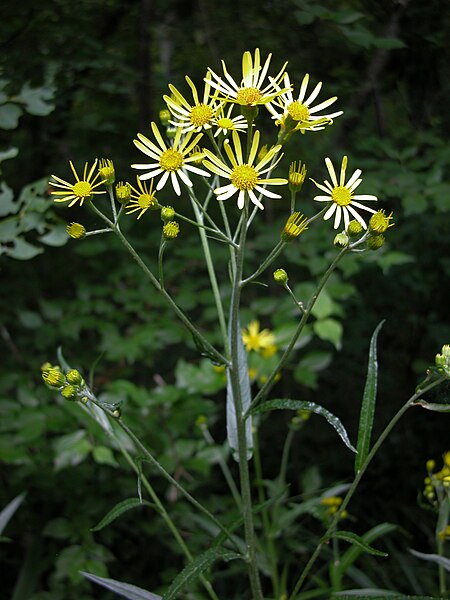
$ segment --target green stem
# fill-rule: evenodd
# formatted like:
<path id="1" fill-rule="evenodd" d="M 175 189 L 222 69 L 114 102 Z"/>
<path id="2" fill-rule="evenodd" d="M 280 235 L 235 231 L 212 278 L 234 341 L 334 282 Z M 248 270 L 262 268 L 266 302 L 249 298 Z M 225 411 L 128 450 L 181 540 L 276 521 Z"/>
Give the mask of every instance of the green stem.
<path id="1" fill-rule="evenodd" d="M 257 277 L 276 259 L 283 249 L 286 244 L 287 243 L 283 241 L 279 241 L 256 271 L 250 276 L 244 280 L 243 279 L 242 285 L 246 285 L 252 281 Z"/>
<path id="2" fill-rule="evenodd" d="M 150 281 L 157 290 L 164 297 L 166 301 L 196 340 L 200 340 L 203 347 L 216 361 L 222 364 L 228 364 L 228 360 L 217 350 L 213 347 L 193 324 L 180 308 L 174 301 L 167 291 L 162 287 L 156 278 L 120 230 L 100 211 L 91 203 L 89 203 L 92 210 L 108 224 L 137 263 Z"/>
<path id="3" fill-rule="evenodd" d="M 430 390 L 444 381 L 445 377 L 443 377 L 426 386 L 417 391 L 399 410 L 394 416 L 380 435 L 354 479 L 339 509 L 314 552 L 310 558 L 298 580 L 288 600 L 295 600 L 296 596 L 301 588 L 308 574 L 319 555 L 324 545 L 328 543 L 343 511 L 345 510 L 370 463 L 391 431 L 403 415 L 413 404 L 420 396 Z"/>
<path id="4" fill-rule="evenodd" d="M 246 236 L 246 222 L 248 218 L 248 199 L 247 197 L 241 216 L 240 238 L 239 247 L 236 253 L 236 265 L 232 290 L 230 310 L 230 339 L 231 365 L 228 370 L 235 409 L 236 421 L 239 468 L 242 504 L 242 509 L 244 524 L 245 538 L 248 556 L 248 563 L 249 575 L 252 592 L 252 600 L 263 600 L 263 596 L 256 558 L 256 540 L 253 521 L 251 492 L 249 468 L 247 453 L 246 426 L 243 416 L 243 409 L 239 373 L 239 345 L 241 341 L 241 332 L 239 318 L 240 298 Z"/>
<path id="5" fill-rule="evenodd" d="M 163 236 L 161 239 L 159 251 L 158 256 L 159 281 L 159 286 L 160 284 L 161 289 L 164 289 L 164 281 L 163 260 L 164 252 L 166 245 L 166 241 Z"/>
<path id="6" fill-rule="evenodd" d="M 335 258 L 321 279 L 317 288 L 310 300 L 307 307 L 304 312 L 295 332 L 288 346 L 281 357 L 278 363 L 270 375 L 253 400 L 249 408 L 244 416 L 247 418 L 251 411 L 270 390 L 274 382 L 276 376 L 280 371 L 290 355 L 308 320 L 315 303 L 323 288 L 339 262 L 349 248 L 343 248 Z"/>

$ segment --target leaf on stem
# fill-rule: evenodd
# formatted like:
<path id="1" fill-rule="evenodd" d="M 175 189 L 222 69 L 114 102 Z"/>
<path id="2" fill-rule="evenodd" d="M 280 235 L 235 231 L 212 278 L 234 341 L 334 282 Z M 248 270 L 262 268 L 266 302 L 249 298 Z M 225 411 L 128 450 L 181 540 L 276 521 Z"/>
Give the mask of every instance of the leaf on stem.
<path id="1" fill-rule="evenodd" d="M 375 329 L 372 336 L 369 349 L 368 365 L 367 374 L 363 396 L 360 415 L 357 445 L 357 454 L 355 460 L 355 473 L 358 473 L 366 459 L 370 449 L 370 443 L 375 411 L 377 387 L 378 368 L 377 355 L 377 342 L 378 334 L 385 320 L 382 320 Z"/>
<path id="2" fill-rule="evenodd" d="M 2 534 L 7 524 L 20 505 L 23 501 L 27 493 L 23 492 L 14 498 L 0 513 L 0 535 Z"/>
<path id="3" fill-rule="evenodd" d="M 350 442 L 347 432 L 339 418 L 321 406 L 312 402 L 287 399 L 277 399 L 275 400 L 267 401 L 252 409 L 251 413 L 254 414 L 278 409 L 301 410 L 305 410 L 323 416 L 336 431 L 348 448 L 354 452 L 356 452 L 356 450 Z"/>
<path id="4" fill-rule="evenodd" d="M 409 552 L 415 556 L 424 560 L 430 561 L 435 563 L 439 565 L 444 568 L 448 572 L 450 572 L 450 559 L 440 555 L 436 554 L 430 554 L 422 553 L 412 549 L 409 549 Z"/>
<path id="5" fill-rule="evenodd" d="M 118 503 L 114 506 L 96 526 L 89 530 L 93 532 L 102 530 L 104 528 L 120 516 L 125 512 L 134 508 L 145 505 L 156 509 L 155 505 L 147 501 L 136 498 L 129 498 Z"/>
<path id="6" fill-rule="evenodd" d="M 411 405 L 416 406 L 420 406 L 425 409 L 437 412 L 447 413 L 450 412 L 450 404 L 430 403 L 427 402 L 421 399 L 416 401 Z"/>
<path id="7" fill-rule="evenodd" d="M 344 531 L 336 531 L 332 533 L 332 537 L 344 540 L 359 547 L 365 552 L 374 556 L 387 557 L 388 554 L 373 548 L 362 538 L 356 534 L 352 532 Z"/>
<path id="8" fill-rule="evenodd" d="M 177 576 L 163 596 L 162 600 L 171 600 L 175 599 L 183 588 L 200 576 L 203 572 L 209 568 L 212 563 L 219 559 L 227 561 L 243 557 L 241 555 L 218 547 L 212 547 L 205 552 L 198 556 L 195 560 L 188 564 L 186 568 Z"/>
<path id="9" fill-rule="evenodd" d="M 84 571 L 79 572 L 87 579 L 129 600 L 161 600 L 161 596 L 149 592 L 131 584 L 129 584 L 111 579 L 98 576 Z"/>

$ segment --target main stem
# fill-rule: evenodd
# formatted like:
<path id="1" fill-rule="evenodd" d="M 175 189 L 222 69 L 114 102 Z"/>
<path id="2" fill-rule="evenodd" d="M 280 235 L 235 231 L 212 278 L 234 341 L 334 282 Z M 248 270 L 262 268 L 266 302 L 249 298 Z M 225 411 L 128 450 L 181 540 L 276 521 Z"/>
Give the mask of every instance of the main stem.
<path id="1" fill-rule="evenodd" d="M 262 589 L 256 559 L 256 539 L 253 520 L 251 491 L 249 467 L 247 453 L 246 428 L 244 416 L 239 373 L 239 347 L 241 332 L 240 328 L 239 315 L 245 245 L 247 228 L 246 223 L 248 219 L 248 198 L 241 215 L 241 221 L 239 247 L 236 252 L 236 265 L 234 276 L 230 309 L 230 342 L 231 366 L 228 370 L 235 408 L 237 433 L 239 469 L 245 538 L 248 557 L 248 568 L 253 600 L 263 600 Z"/>

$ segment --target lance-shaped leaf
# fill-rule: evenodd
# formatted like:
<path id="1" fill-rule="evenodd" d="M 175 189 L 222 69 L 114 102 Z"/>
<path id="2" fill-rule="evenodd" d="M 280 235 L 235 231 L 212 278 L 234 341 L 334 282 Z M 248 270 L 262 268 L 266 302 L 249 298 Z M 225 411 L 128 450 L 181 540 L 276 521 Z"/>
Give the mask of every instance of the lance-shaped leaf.
<path id="1" fill-rule="evenodd" d="M 378 373 L 377 350 L 377 342 L 378 334 L 385 320 L 382 320 L 375 329 L 370 343 L 367 374 L 363 396 L 360 415 L 357 445 L 357 454 L 355 460 L 355 472 L 358 473 L 366 459 L 370 449 L 370 443 L 375 411 Z"/>
<path id="2" fill-rule="evenodd" d="M 249 408 L 251 403 L 251 391 L 248 370 L 247 355 L 243 344 L 241 335 L 238 335 L 238 354 L 236 367 L 238 371 L 240 394 L 242 406 L 242 414 L 245 414 Z M 228 370 L 227 377 L 227 392 L 226 405 L 227 427 L 227 437 L 228 443 L 232 451 L 233 457 L 239 463 L 238 448 L 238 438 L 236 416 L 236 409 L 234 396 L 231 381 L 230 373 Z M 252 426 L 252 418 L 247 418 L 245 422 L 245 428 L 247 451 L 247 460 L 251 460 L 253 447 Z"/>
<path id="3" fill-rule="evenodd" d="M 440 555 L 434 554 L 428 554 L 422 553 L 412 549 L 408 550 L 415 556 L 422 559 L 433 562 L 441 566 L 448 572 L 450 572 L 450 559 Z"/>
<path id="4" fill-rule="evenodd" d="M 83 576 L 89 580 L 107 589 L 128 600 L 161 600 L 161 596 L 149 592 L 131 584 L 126 583 L 107 578 L 100 577 L 90 573 L 79 571 Z"/>
<path id="5" fill-rule="evenodd" d="M 416 401 L 412 404 L 415 406 L 420 406 L 423 408 L 436 412 L 449 413 L 450 411 L 450 404 L 430 403 L 427 402 L 421 399 Z"/>
<path id="6" fill-rule="evenodd" d="M 206 570 L 210 567 L 212 563 L 219 559 L 227 561 L 235 559 L 242 558 L 241 555 L 218 547 L 212 547 L 205 552 L 198 556 L 195 560 L 188 564 L 186 568 L 178 575 L 164 595 L 162 600 L 172 600 L 176 598 L 181 590 L 196 579 Z"/>
<path id="7" fill-rule="evenodd" d="M 155 506 L 149 502 L 138 498 L 130 498 L 120 502 L 114 506 L 96 526 L 90 529 L 94 532 L 102 530 L 104 528 L 124 513 L 136 507 L 143 506 L 143 505 L 155 508 Z"/>
<path id="8" fill-rule="evenodd" d="M 312 402 L 287 399 L 277 399 L 262 403 L 251 411 L 254 414 L 278 409 L 301 410 L 305 410 L 323 416 L 336 431 L 348 448 L 354 452 L 356 452 L 356 450 L 350 442 L 347 432 L 340 420 L 330 412 L 321 406 Z"/>
<path id="9" fill-rule="evenodd" d="M 14 498 L 0 513 L 0 535 L 2 534 L 7 524 L 20 505 L 23 501 L 27 493 L 23 492 Z"/>
<path id="10" fill-rule="evenodd" d="M 331 537 L 341 539 L 346 541 L 357 546 L 366 553 L 376 556 L 384 557 L 388 556 L 388 554 L 373 548 L 362 538 L 356 534 L 352 532 L 344 531 L 334 531 Z"/>

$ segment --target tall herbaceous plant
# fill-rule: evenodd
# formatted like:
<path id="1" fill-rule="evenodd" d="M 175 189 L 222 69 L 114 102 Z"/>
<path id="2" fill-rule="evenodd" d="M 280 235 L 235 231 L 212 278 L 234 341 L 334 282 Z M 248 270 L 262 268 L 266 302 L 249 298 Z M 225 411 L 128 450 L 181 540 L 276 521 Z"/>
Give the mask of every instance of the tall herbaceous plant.
<path id="1" fill-rule="evenodd" d="M 139 502 L 143 503 L 142 486 L 186 557 L 186 567 L 163 594 L 164 599 L 174 598 L 191 586 L 201 584 L 209 598 L 218 599 L 214 577 L 217 564 L 222 571 L 230 561 L 242 561 L 248 577 L 248 599 L 326 597 L 342 590 L 342 578 L 352 561 L 339 560 L 337 540 L 362 552 L 384 555 L 369 545 L 370 541 L 340 527 L 350 500 L 371 459 L 401 415 L 414 404 L 445 413 L 449 406 L 426 402 L 422 395 L 449 377 L 450 348 L 445 345 L 423 383 L 403 405 L 374 444 L 370 438 L 375 409 L 377 374 L 376 344 L 381 322 L 372 336 L 356 448 L 352 445 L 342 422 L 323 405 L 294 398 L 271 398 L 272 389 L 288 359 L 296 352 L 315 303 L 334 270 L 347 255 L 381 249 L 393 225 L 393 214 L 377 208 L 377 196 L 359 192 L 363 173 L 344 156 L 324 159 L 322 181 L 311 180 L 317 189 L 311 204 L 317 208 L 313 217 L 303 216 L 298 200 L 308 169 L 299 159 L 288 166 L 283 160 L 283 146 L 287 140 L 303 134 L 313 138 L 315 132 L 329 128 L 343 112 L 335 107 L 337 97 L 322 95 L 322 83 L 310 87 L 308 74 L 299 82 L 292 82 L 285 65 L 277 73 L 271 70 L 271 54 L 262 63 L 259 51 L 243 53 L 241 74 L 230 74 L 223 60 L 221 74 L 207 69 L 202 90 L 186 75 L 189 94 L 170 85 L 160 127 L 153 121 L 147 131 L 136 135 L 135 177 L 117 179 L 112 159 L 99 159 L 82 167 L 70 163 L 71 175 L 65 179 L 53 174 L 51 183 L 54 202 L 86 206 L 103 222 L 102 228 L 88 232 L 82 223 L 70 222 L 66 232 L 76 240 L 113 232 L 142 270 L 142 274 L 167 303 L 181 326 L 190 332 L 201 356 L 209 358 L 212 367 L 226 374 L 226 427 L 229 452 L 219 465 L 240 514 L 213 514 L 164 468 L 129 427 L 119 405 L 102 403 L 80 372 L 68 366 L 77 358 L 59 355 L 59 364 L 42 366 L 43 379 L 48 386 L 59 391 L 66 400 L 75 401 L 101 425 L 139 477 Z M 355 457 L 354 481 L 307 501 L 323 518 L 324 533 L 308 558 L 287 573 L 273 531 L 279 506 L 288 502 L 288 490 L 273 498 L 259 480 L 262 470 L 257 442 L 259 414 L 278 409 L 295 410 L 297 423 L 316 413 L 325 418 Z M 219 336 L 202 331 L 165 287 L 164 253 L 184 228 L 197 228 L 216 308 Z M 334 236 L 335 255 L 310 297 L 297 298 L 289 275 L 280 265 L 285 247 L 301 236 L 306 245 L 311 226 L 322 226 L 321 219 L 331 227 L 330 242 Z M 278 353 L 272 332 L 261 328 L 257 318 L 248 324 L 240 320 L 249 285 L 266 293 L 267 280 L 282 287 L 292 300 L 296 315 L 291 337 Z M 210 522 L 209 533 L 201 556 L 193 556 L 187 539 L 179 530 L 145 474 L 145 460 L 191 503 L 192 511 Z M 285 210 L 285 224 L 274 247 L 267 247 L 255 272 L 249 269 L 245 250 L 255 222 L 270 202 Z M 161 237 L 153 241 L 158 267 L 152 271 L 121 230 L 121 221 L 128 217 L 161 219 Z M 87 578 L 127 598 L 160 598 L 131 584 L 86 573 Z M 272 359 L 257 393 L 253 393 L 251 351 Z M 327 574 L 315 575 L 315 561 L 331 541 L 334 554 Z M 218 243 L 227 247 L 228 269 L 219 268 L 214 262 L 211 247 Z M 166 185 L 177 196 L 172 206 L 162 206 L 157 196 Z M 267 110 L 272 132 L 266 139 L 259 128 L 258 118 Z M 280 481 L 285 477 L 291 439 L 288 435 L 280 469 Z M 448 527 L 448 509 L 440 525 Z M 211 436 L 205 423 L 200 423 L 206 436 Z M 229 468 L 232 460 L 238 463 L 238 470 Z M 441 591 L 445 591 L 445 577 L 441 576 Z M 124 507 L 112 509 L 116 516 Z"/>

